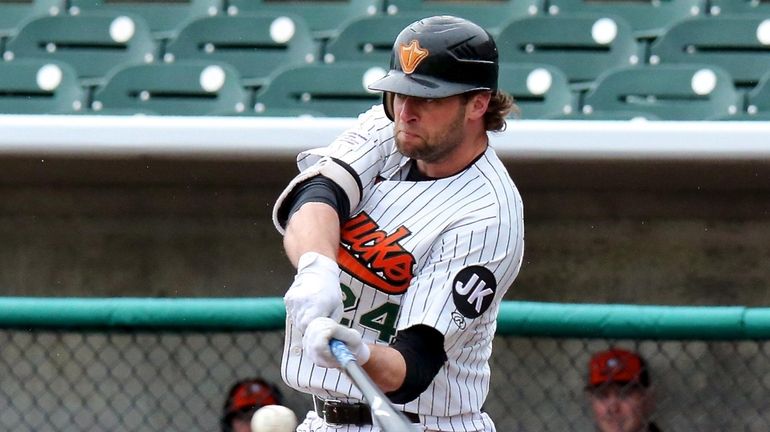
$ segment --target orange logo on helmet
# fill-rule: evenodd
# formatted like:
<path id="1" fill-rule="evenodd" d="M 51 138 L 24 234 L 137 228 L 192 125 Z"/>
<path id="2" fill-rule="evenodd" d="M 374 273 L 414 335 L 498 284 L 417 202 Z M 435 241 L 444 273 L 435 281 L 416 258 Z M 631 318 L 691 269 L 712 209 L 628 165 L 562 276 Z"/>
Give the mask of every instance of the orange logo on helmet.
<path id="1" fill-rule="evenodd" d="M 424 60 L 429 54 L 429 50 L 421 48 L 417 40 L 413 40 L 407 45 L 401 44 L 400 46 L 399 53 L 402 70 L 407 74 L 413 73 L 422 60 Z"/>

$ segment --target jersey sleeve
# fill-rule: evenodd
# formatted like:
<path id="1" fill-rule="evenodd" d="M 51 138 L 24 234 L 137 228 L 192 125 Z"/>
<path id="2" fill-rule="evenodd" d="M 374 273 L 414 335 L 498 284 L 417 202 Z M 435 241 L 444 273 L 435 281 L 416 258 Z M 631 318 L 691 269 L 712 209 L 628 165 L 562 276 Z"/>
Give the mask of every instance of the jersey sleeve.
<path id="1" fill-rule="evenodd" d="M 478 334 L 486 334 L 490 339 L 495 330 L 498 309 L 504 295 L 514 280 L 520 268 L 523 254 L 523 216 L 520 197 L 516 195 L 512 200 L 511 211 L 500 216 L 481 214 L 472 217 L 459 219 L 438 237 L 428 253 L 428 257 L 417 271 L 403 300 L 398 322 L 398 330 L 421 324 L 430 326 L 441 332 L 445 338 L 445 348 L 448 354 L 454 349 L 458 350 L 475 340 L 486 339 Z"/>
<path id="2" fill-rule="evenodd" d="M 350 203 L 351 213 L 355 210 L 367 188 L 371 187 L 396 153 L 393 143 L 392 123 L 385 115 L 381 105 L 377 105 L 359 116 L 356 125 L 342 133 L 329 146 L 310 149 L 302 152 L 297 157 L 297 165 L 300 172 L 281 193 L 273 209 L 273 222 L 279 232 L 284 234 L 284 228 L 277 217 L 292 192 L 301 182 L 317 175 L 323 175 L 329 178 L 342 188 Z"/>

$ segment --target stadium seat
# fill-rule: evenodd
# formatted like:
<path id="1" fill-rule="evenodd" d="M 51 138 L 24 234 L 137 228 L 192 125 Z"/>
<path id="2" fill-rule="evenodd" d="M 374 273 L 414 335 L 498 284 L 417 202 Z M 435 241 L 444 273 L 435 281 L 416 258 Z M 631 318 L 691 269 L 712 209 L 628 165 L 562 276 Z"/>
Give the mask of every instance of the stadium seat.
<path id="1" fill-rule="evenodd" d="M 501 63 L 540 63 L 553 65 L 564 72 L 574 89 L 584 89 L 603 72 L 614 67 L 623 67 L 640 63 L 641 47 L 634 38 L 628 24 L 620 18 L 593 14 L 545 16 L 530 17 L 512 21 L 502 29 L 497 39 Z"/>
<path id="2" fill-rule="evenodd" d="M 85 91 L 79 84 L 74 69 L 70 66 L 60 62 L 32 59 L 20 59 L 15 61 L 0 62 L 0 113 L 7 114 L 70 114 L 82 112 L 85 97 Z"/>
<path id="3" fill-rule="evenodd" d="M 8 42 L 4 56 L 5 61 L 17 58 L 39 58 L 64 61 L 74 67 L 83 85 L 96 85 L 102 82 L 106 75 L 114 66 L 154 61 L 156 54 L 156 46 L 146 25 L 140 18 L 117 13 L 102 13 L 74 16 L 62 15 L 39 18 L 29 22 L 21 28 L 18 34 Z"/>
<path id="4" fill-rule="evenodd" d="M 747 111 L 748 115 L 755 119 L 758 118 L 770 119 L 770 72 L 763 75 L 756 86 L 747 93 Z"/>
<path id="5" fill-rule="evenodd" d="M 709 7 L 708 14 L 713 16 L 738 14 L 753 15 L 762 17 L 766 17 L 770 16 L 770 3 L 766 1 L 756 0 L 708 0 Z"/>
<path id="6" fill-rule="evenodd" d="M 257 92 L 255 109 L 258 114 L 269 116 L 274 109 L 312 112 L 317 112 L 330 117 L 355 117 L 381 101 L 381 93 L 369 91 L 366 87 L 369 83 L 383 76 L 387 69 L 381 65 L 359 62 L 351 63 L 317 64 L 293 67 L 285 69 L 272 76 L 268 85 Z"/>
<path id="7" fill-rule="evenodd" d="M 400 14 L 391 16 L 377 15 L 357 19 L 347 24 L 336 37 L 329 41 L 323 61 L 330 64 L 337 61 L 363 61 L 379 63 L 385 66 L 389 65 L 393 44 L 400 31 L 422 16 L 421 15 Z"/>
<path id="8" fill-rule="evenodd" d="M 603 121 L 647 121 L 660 120 L 659 117 L 649 112 L 637 111 L 620 111 L 598 110 L 589 110 L 588 112 L 576 111 L 570 114 L 561 115 L 552 117 L 552 119 L 565 120 L 577 120 L 582 121 L 586 120 Z"/>
<path id="9" fill-rule="evenodd" d="M 714 64 L 724 69 L 734 78 L 737 87 L 754 87 L 762 75 L 770 69 L 770 19 L 750 16 L 720 16 L 695 18 L 677 23 L 650 46 L 650 64 L 687 63 Z"/>
<path id="10" fill-rule="evenodd" d="M 214 15 L 221 13 L 223 9 L 223 0 L 92 0 L 69 0 L 69 13 L 76 16 L 82 12 L 107 11 L 126 13 L 142 17 L 148 25 L 155 38 L 160 39 L 167 39 L 173 37 L 179 28 L 183 27 L 188 22 L 199 17 Z"/>
<path id="11" fill-rule="evenodd" d="M 302 19 L 274 13 L 246 14 L 234 16 L 221 16 L 202 18 L 194 21 L 184 27 L 176 38 L 166 47 L 165 62 L 172 62 L 176 59 L 198 59 L 229 63 L 237 69 L 245 85 L 257 87 L 264 85 L 267 78 L 277 68 L 291 65 L 311 63 L 317 58 L 317 48 L 308 29 Z"/>
<path id="12" fill-rule="evenodd" d="M 65 0 L 39 0 L 17 1 L 6 1 L 0 1 L 0 38 L 14 35 L 28 20 L 49 15 L 57 15 L 63 12 L 65 7 Z"/>
<path id="13" fill-rule="evenodd" d="M 226 8 L 229 15 L 237 15 L 241 13 L 256 12 L 264 12 L 294 14 L 303 18 L 311 30 L 315 39 L 319 40 L 333 38 L 348 21 L 361 17 L 380 13 L 382 6 L 382 0 L 343 0 L 329 1 L 283 0 L 278 1 L 264 0 L 229 0 Z"/>
<path id="14" fill-rule="evenodd" d="M 163 115 L 240 115 L 245 111 L 249 93 L 241 86 L 237 71 L 225 63 L 197 61 L 180 62 L 171 63 L 158 63 L 128 66 L 120 69 L 110 76 L 106 84 L 95 91 L 91 108 L 95 113 L 110 113 L 114 111 L 154 112 Z"/>
<path id="15" fill-rule="evenodd" d="M 663 34 L 668 27 L 676 22 L 690 17 L 704 14 L 706 0 L 605 0 L 598 1 L 591 0 L 549 0 L 548 13 L 552 15 L 583 13 L 595 13 L 615 15 L 621 17 L 629 23 L 637 39 L 652 39 Z"/>
<path id="16" fill-rule="evenodd" d="M 524 119 L 537 119 L 548 118 L 573 113 L 575 102 L 566 77 L 560 70 L 548 65 L 523 63 L 501 65 L 499 72 L 499 88 L 511 94 L 521 112 L 512 114 L 512 117 Z"/>
<path id="17" fill-rule="evenodd" d="M 404 13 L 413 15 L 418 14 L 423 16 L 440 15 L 455 15 L 469 20 L 483 27 L 495 36 L 499 30 L 508 20 L 535 15 L 541 12 L 541 0 L 492 0 L 470 1 L 442 0 L 386 0 L 386 14 L 391 15 L 396 15 Z"/>
<path id="18" fill-rule="evenodd" d="M 321 112 L 304 109 L 299 108 L 299 109 L 288 108 L 286 109 L 274 108 L 266 111 L 257 112 L 253 109 L 247 114 L 259 117 L 289 117 L 318 118 L 329 117 Z"/>
<path id="19" fill-rule="evenodd" d="M 595 87 L 586 94 L 584 100 L 583 112 L 589 114 L 594 111 L 619 111 L 648 112 L 664 120 L 708 120 L 736 114 L 742 105 L 740 95 L 736 90 L 728 73 L 720 68 L 708 65 L 681 64 L 616 69 L 607 73 L 598 79 Z"/>

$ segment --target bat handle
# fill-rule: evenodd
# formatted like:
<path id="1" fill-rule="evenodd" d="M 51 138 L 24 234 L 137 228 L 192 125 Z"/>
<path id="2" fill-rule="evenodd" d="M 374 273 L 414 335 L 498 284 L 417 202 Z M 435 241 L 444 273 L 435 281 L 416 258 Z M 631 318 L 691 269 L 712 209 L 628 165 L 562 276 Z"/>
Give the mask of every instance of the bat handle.
<path id="1" fill-rule="evenodd" d="M 334 356 L 337 360 L 343 367 L 350 362 L 355 362 L 356 360 L 354 355 L 343 341 L 336 339 L 332 338 L 329 343 L 332 352 Z"/>

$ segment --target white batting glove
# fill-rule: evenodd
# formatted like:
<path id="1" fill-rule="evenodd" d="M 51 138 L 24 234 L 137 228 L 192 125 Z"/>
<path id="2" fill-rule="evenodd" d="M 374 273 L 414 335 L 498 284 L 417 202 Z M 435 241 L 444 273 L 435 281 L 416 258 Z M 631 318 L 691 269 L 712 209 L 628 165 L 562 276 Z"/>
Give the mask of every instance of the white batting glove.
<path id="1" fill-rule="evenodd" d="M 284 300 L 288 316 L 296 327 L 304 334 L 306 328 L 313 319 L 320 317 L 330 317 L 336 320 L 341 319 L 343 308 L 339 277 L 339 268 L 336 262 L 326 256 L 313 252 L 306 252 L 298 259 L 298 270 L 293 283 L 284 296 Z"/>
<path id="2" fill-rule="evenodd" d="M 317 318 L 310 323 L 303 337 L 303 348 L 313 362 L 317 365 L 328 368 L 338 368 L 341 366 L 332 353 L 330 348 L 329 343 L 332 338 L 343 341 L 354 355 L 358 364 L 362 365 L 368 361 L 371 353 L 368 345 L 363 342 L 361 334 L 355 330 L 344 326 L 329 318 Z"/>

